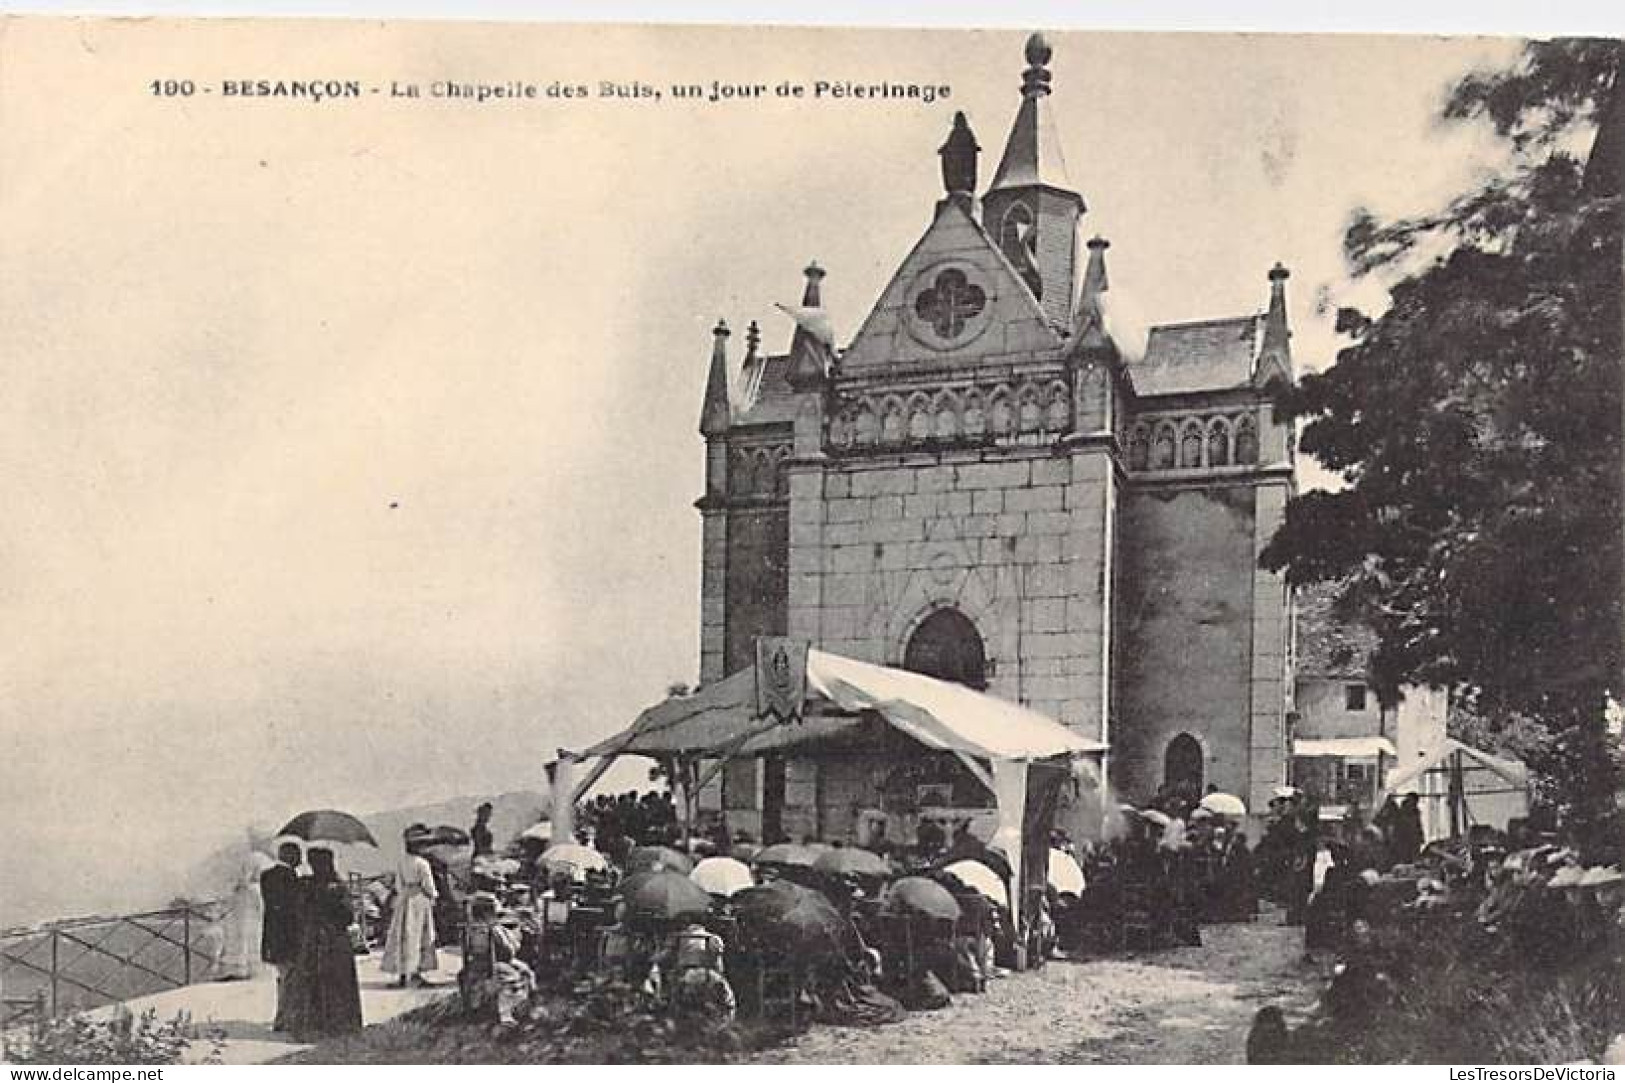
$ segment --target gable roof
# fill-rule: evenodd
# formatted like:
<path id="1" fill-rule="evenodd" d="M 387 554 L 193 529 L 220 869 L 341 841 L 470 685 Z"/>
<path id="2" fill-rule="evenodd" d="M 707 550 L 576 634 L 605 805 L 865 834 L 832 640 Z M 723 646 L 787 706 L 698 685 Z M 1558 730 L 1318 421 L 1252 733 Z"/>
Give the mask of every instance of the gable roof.
<path id="1" fill-rule="evenodd" d="M 1296 599 L 1297 615 L 1297 676 L 1365 681 L 1367 677 L 1369 659 L 1377 644 L 1377 634 L 1365 625 L 1341 618 L 1336 611 L 1337 583 L 1321 583 L 1299 588 Z"/>
<path id="2" fill-rule="evenodd" d="M 1252 381 L 1263 325 L 1263 316 L 1256 314 L 1250 316 L 1155 326 L 1150 330 L 1144 357 L 1129 366 L 1135 389 L 1141 397 L 1227 389 L 1246 386 Z"/>
<path id="3" fill-rule="evenodd" d="M 901 361 L 946 362 L 970 356 L 1059 350 L 1063 340 L 1010 262 L 967 211 L 955 201 L 943 201 L 933 221 L 898 268 L 840 359 L 844 372 Z M 917 341 L 906 325 L 909 293 L 919 275 L 932 266 L 949 261 L 974 267 L 985 279 L 987 309 L 985 331 L 962 347 L 941 352 Z"/>
<path id="4" fill-rule="evenodd" d="M 743 425 L 794 423 L 794 397 L 788 382 L 789 358 L 788 354 L 758 357 L 747 361 L 740 375 L 734 398 L 733 425 Z"/>

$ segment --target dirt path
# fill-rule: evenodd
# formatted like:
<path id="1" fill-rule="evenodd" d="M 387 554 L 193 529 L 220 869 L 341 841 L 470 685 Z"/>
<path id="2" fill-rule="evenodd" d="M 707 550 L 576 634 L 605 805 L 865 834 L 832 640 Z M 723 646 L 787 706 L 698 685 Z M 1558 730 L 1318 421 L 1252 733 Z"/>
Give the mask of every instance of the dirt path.
<path id="1" fill-rule="evenodd" d="M 1258 1007 L 1277 1002 L 1292 1017 L 1309 1009 L 1319 989 L 1318 975 L 1301 961 L 1303 929 L 1281 927 L 1277 916 L 1267 915 L 1255 924 L 1210 926 L 1203 929 L 1203 945 L 1138 956 L 1078 963 L 1055 962 L 1038 971 L 993 981 L 985 995 L 956 996 L 953 1006 L 937 1012 L 913 1013 L 899 1025 L 871 1029 L 820 1027 L 755 1059 L 765 1063 L 1243 1063 L 1246 1034 Z"/>

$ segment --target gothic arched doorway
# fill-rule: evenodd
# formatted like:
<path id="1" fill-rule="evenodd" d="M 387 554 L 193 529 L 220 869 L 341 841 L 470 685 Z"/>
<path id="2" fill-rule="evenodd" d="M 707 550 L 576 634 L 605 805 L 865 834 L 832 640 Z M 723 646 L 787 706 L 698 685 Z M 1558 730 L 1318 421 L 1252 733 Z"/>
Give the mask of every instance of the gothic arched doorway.
<path id="1" fill-rule="evenodd" d="M 1190 733 L 1180 733 L 1167 744 L 1164 761 L 1164 786 L 1171 790 L 1175 788 L 1200 796 L 1203 790 L 1204 776 L 1204 756 L 1200 743 Z"/>
<path id="2" fill-rule="evenodd" d="M 943 608 L 933 612 L 920 623 L 911 635 L 904 652 L 903 667 L 908 670 L 980 689 L 986 688 L 986 660 L 983 642 L 973 623 L 959 611 L 951 608 Z"/>

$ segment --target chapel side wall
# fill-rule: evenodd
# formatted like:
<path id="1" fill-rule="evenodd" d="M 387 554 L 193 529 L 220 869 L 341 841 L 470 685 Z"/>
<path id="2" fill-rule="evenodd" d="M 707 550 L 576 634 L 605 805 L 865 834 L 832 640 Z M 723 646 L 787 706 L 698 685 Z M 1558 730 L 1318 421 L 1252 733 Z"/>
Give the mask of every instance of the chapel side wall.
<path id="1" fill-rule="evenodd" d="M 1254 491 L 1245 485 L 1126 490 L 1120 508 L 1122 578 L 1119 602 L 1118 713 L 1113 730 L 1112 781 L 1123 800 L 1148 801 L 1163 781 L 1163 759 L 1168 742 L 1180 732 L 1190 732 L 1204 748 L 1204 780 L 1232 793 L 1249 793 L 1251 754 L 1250 730 L 1253 611 Z"/>
<path id="2" fill-rule="evenodd" d="M 1102 502 L 1112 498 L 1111 480 L 1102 457 L 1081 465 L 1046 448 L 1000 450 L 998 459 L 830 462 L 821 473 L 822 511 L 802 510 L 792 477 L 791 632 L 833 652 L 880 664 L 900 666 L 907 640 L 917 622 L 936 607 L 953 606 L 974 622 L 985 643 L 990 693 L 1034 708 L 1096 738 L 1100 732 L 1110 631 L 1103 611 L 1110 518 Z"/>
<path id="3" fill-rule="evenodd" d="M 724 667 L 723 676 L 755 664 L 754 643 L 757 636 L 786 635 L 787 621 L 788 511 L 783 506 L 736 508 L 729 513 L 727 536 Z"/>

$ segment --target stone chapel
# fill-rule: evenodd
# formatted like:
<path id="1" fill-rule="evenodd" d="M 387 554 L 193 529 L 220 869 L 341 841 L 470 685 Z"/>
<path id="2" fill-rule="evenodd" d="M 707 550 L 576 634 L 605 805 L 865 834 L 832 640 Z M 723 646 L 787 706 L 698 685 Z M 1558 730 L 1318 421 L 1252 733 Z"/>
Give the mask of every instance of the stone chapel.
<path id="1" fill-rule="evenodd" d="M 1287 727 L 1292 695 L 1292 601 L 1284 578 L 1257 565 L 1294 489 L 1292 433 L 1271 411 L 1271 384 L 1293 379 L 1282 265 L 1269 270 L 1264 312 L 1150 328 L 1146 341 L 1120 351 L 1109 317 L 1106 239 L 1085 234 L 1086 197 L 1069 181 L 1052 113 L 1051 47 L 1037 34 L 1027 41 L 1021 98 L 991 180 L 978 192 L 979 145 L 961 113 L 938 152 L 945 196 L 851 341 L 838 349 L 821 306 L 822 269 L 811 264 L 788 352 L 766 355 L 753 322 L 736 368 L 725 323 L 717 325 L 699 425 L 705 442 L 700 679 L 704 684 L 754 664 L 754 637 L 787 634 L 839 654 L 952 679 L 1026 705 L 1108 745 L 1107 776 L 1121 799 L 1144 803 L 1165 783 L 1235 792 L 1259 812 L 1287 775 Z M 771 834 L 842 836 L 885 784 L 884 765 L 857 764 L 847 773 L 820 764 L 772 759 L 731 761 L 721 775 L 720 805 L 733 826 Z"/>

